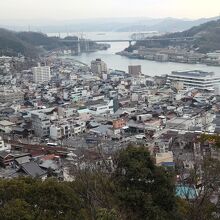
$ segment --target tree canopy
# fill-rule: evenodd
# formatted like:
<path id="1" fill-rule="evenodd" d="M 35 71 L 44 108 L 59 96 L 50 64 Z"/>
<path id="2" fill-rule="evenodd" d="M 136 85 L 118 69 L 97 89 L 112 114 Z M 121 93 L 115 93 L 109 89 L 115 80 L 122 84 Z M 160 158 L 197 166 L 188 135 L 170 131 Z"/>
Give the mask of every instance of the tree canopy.
<path id="1" fill-rule="evenodd" d="M 0 179 L 0 220 L 15 220 L 19 219 L 26 220 L 30 220 L 34 219 L 41 220 L 78 220 L 140 220 L 176 220 L 187 219 L 182 217 L 189 212 L 189 203 L 175 197 L 174 175 L 160 167 L 156 167 L 148 151 L 143 147 L 137 147 L 131 146 L 126 149 L 120 151 L 114 158 L 114 171 L 111 173 L 102 172 L 99 170 L 78 170 L 75 175 L 75 181 L 71 182 L 60 182 L 53 178 L 49 178 L 44 181 L 37 179 L 26 178 L 4 179 Z"/>

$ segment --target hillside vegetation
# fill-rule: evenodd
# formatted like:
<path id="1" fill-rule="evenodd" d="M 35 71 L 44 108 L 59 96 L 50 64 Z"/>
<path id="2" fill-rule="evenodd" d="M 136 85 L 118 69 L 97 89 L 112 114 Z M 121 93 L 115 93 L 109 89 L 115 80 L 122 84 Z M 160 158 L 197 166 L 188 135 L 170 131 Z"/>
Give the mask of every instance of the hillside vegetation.
<path id="1" fill-rule="evenodd" d="M 195 48 L 198 48 L 199 51 L 204 53 L 209 52 L 220 49 L 220 20 L 216 20 L 218 21 L 211 21 L 204 24 L 202 24 L 198 26 L 196 26 L 186 31 L 181 32 L 168 35 L 170 37 L 198 37 L 193 43 Z"/>
<path id="2" fill-rule="evenodd" d="M 49 37 L 46 35 L 41 33 L 33 32 L 17 32 L 11 31 L 4 29 L 0 28 L 0 55 L 14 55 L 21 54 L 27 56 L 34 57 L 38 55 L 40 51 L 46 50 L 50 50 L 65 46 L 64 44 L 59 41 L 59 38 L 55 37 Z"/>
<path id="3" fill-rule="evenodd" d="M 0 179 L 0 220 L 15 220 L 19 219 L 26 220 L 113 220 L 157 220 L 182 220 L 181 214 L 178 210 L 177 198 L 175 196 L 173 177 L 163 169 L 155 166 L 148 151 L 142 147 L 136 148 L 130 147 L 121 151 L 115 159 L 116 168 L 114 172 L 109 174 L 96 170 L 83 170 L 76 172 L 75 181 L 71 182 L 60 182 L 50 178 L 45 181 L 35 179 L 23 178 L 8 180 Z"/>
<path id="4" fill-rule="evenodd" d="M 160 42 L 138 42 L 135 46 L 157 47 L 163 47 L 175 45 L 183 45 L 189 48 L 193 48 L 199 52 L 204 53 L 211 52 L 215 50 L 220 50 L 220 20 L 215 20 L 217 21 L 211 21 L 194 27 L 182 32 L 177 32 L 169 34 L 164 35 L 159 37 L 153 37 L 163 40 Z M 181 38 L 184 37 L 195 37 L 195 40 L 187 42 L 179 42 L 165 41 L 162 39 L 167 38 Z"/>
<path id="5" fill-rule="evenodd" d="M 3 220 L 99 220 L 215 220 L 219 219 L 219 201 L 215 204 L 210 202 L 214 191 L 216 193 L 215 189 L 219 189 L 220 162 L 215 160 L 210 159 L 201 164 L 205 176 L 204 189 L 195 199 L 187 199 L 189 196 L 189 191 L 185 191 L 185 200 L 175 196 L 175 172 L 155 165 L 149 153 L 146 148 L 139 146 L 130 146 L 115 154 L 113 158 L 114 166 L 107 172 L 100 169 L 72 170 L 75 180 L 72 182 L 59 181 L 51 177 L 43 181 L 39 179 L 22 178 L 8 179 L 0 179 L 0 219 Z M 198 179 L 193 169 L 187 181 L 186 186 Z"/>

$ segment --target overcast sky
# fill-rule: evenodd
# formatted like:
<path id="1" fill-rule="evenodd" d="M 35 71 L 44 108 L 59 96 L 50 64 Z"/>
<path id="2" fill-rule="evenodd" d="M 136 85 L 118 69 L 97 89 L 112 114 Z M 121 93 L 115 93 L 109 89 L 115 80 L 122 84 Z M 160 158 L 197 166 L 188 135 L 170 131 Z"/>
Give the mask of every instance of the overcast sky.
<path id="1" fill-rule="evenodd" d="M 79 18 L 115 17 L 163 17 L 194 18 L 218 16 L 220 13 L 220 0 L 0 0 L 0 20 L 13 20 L 17 19 L 22 20 L 34 20 L 38 19 L 61 20 L 67 20 Z"/>

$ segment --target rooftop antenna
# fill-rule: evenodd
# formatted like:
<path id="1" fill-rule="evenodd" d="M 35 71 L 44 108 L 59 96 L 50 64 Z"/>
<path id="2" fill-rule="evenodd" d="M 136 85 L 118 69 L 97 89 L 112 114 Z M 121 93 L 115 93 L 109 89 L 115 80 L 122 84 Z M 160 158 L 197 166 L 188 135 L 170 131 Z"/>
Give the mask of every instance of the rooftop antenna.
<path id="1" fill-rule="evenodd" d="M 66 26 L 67 34 L 67 38 L 69 35 L 68 26 L 67 28 Z"/>
<path id="2" fill-rule="evenodd" d="M 81 32 L 80 35 L 80 39 L 83 39 L 83 32 Z"/>

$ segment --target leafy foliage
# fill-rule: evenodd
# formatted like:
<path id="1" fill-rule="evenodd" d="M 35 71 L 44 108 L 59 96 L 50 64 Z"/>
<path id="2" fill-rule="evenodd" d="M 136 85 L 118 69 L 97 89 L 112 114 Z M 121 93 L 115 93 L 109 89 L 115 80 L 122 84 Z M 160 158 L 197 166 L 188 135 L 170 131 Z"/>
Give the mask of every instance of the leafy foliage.
<path id="1" fill-rule="evenodd" d="M 163 169 L 155 166 L 152 160 L 148 151 L 143 147 L 133 148 L 135 147 L 129 147 L 125 150 L 121 151 L 117 159 L 117 167 L 115 173 L 115 181 L 119 189 L 117 195 L 121 203 L 122 207 L 132 214 L 134 219 L 174 219 L 175 208 L 175 204 L 174 185 L 172 180 L 172 176 L 164 171 Z"/>
<path id="2" fill-rule="evenodd" d="M 203 145 L 205 142 L 206 142 L 213 145 L 213 147 L 220 148 L 220 135 L 218 134 L 208 135 L 210 134 L 203 134 L 200 136 L 200 140 Z"/>
<path id="3" fill-rule="evenodd" d="M 44 181 L 37 179 L 26 178 L 8 179 L 0 179 L 0 220 L 15 220 L 19 219 L 30 220 L 34 219 L 41 220 L 51 220 L 53 219 L 62 220 L 134 220 L 138 219 L 145 220 L 177 220 L 186 219 L 185 216 L 189 213 L 190 209 L 188 204 L 175 197 L 173 175 L 167 172 L 163 169 L 155 166 L 148 151 L 143 147 L 137 147 L 131 146 L 119 152 L 115 157 L 115 169 L 113 173 L 104 173 L 100 171 L 82 170 L 76 171 L 75 176 L 75 181 L 71 182 L 58 182 L 57 180 L 49 178 Z"/>

